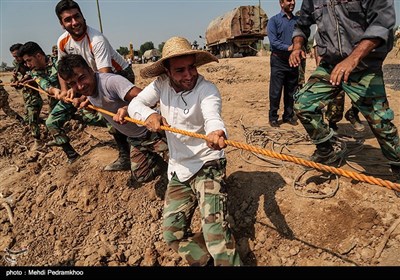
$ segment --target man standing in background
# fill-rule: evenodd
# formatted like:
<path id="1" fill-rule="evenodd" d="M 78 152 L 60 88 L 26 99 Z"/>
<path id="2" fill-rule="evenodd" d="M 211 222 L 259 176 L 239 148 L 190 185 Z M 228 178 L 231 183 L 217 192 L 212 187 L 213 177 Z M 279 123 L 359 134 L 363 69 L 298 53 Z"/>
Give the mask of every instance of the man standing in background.
<path id="1" fill-rule="evenodd" d="M 269 122 L 272 127 L 279 127 L 278 114 L 282 92 L 283 90 L 284 109 L 283 116 L 282 114 L 283 123 L 288 123 L 292 125 L 298 125 L 294 118 L 293 103 L 294 105 L 293 95 L 297 88 L 299 76 L 298 67 L 290 67 L 289 62 L 289 57 L 293 49 L 292 40 L 292 35 L 297 18 L 293 13 L 295 6 L 295 0 L 280 0 L 281 12 L 274 16 L 268 21 L 267 29 L 270 43 L 271 55 L 270 61 L 271 69 L 270 77 L 269 98 L 270 103 L 269 114 Z"/>

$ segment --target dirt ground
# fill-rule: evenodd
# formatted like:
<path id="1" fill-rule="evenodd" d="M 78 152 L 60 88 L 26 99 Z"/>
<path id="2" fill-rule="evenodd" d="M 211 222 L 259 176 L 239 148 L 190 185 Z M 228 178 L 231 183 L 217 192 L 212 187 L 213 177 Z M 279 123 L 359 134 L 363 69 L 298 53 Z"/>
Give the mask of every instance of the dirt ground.
<path id="1" fill-rule="evenodd" d="M 66 162 L 66 158 L 60 148 L 43 148 L 37 152 L 29 151 L 33 143 L 28 128 L 9 118 L 1 110 L 0 117 L 0 266 L 186 266 L 185 262 L 164 243 L 161 232 L 163 197 L 167 182 L 163 177 L 138 188 L 128 187 L 129 172 L 106 172 L 101 169 L 117 158 L 117 151 L 111 136 L 102 128 L 87 127 L 76 131 L 76 120 L 65 125 L 72 144 L 83 157 L 70 166 Z M 400 266 L 400 199 L 388 188 L 321 173 L 291 162 L 282 161 L 228 146 L 226 150 L 228 162 L 227 170 L 229 189 L 229 212 L 240 255 L 246 266 Z M 225 59 L 200 67 L 199 72 L 218 86 L 223 98 L 223 117 L 228 129 L 229 139 L 301 158 L 307 158 L 314 150 L 301 125 L 282 124 L 280 128 L 270 128 L 268 122 L 269 56 Z M 366 132 L 356 133 L 344 118 L 339 124 L 340 137 L 348 152 L 340 168 L 393 181 L 386 159 L 382 156 L 377 142 L 367 126 Z M 399 80 L 398 62 L 392 52 L 385 62 L 385 76 L 390 103 L 395 112 L 395 125 L 400 126 L 399 94 L 393 88 Z M 11 107 L 22 115 L 24 110 L 21 93 L 7 86 Z M 138 86 L 144 87 L 151 81 L 140 79 L 139 70 L 143 65 L 133 64 Z M 196 213 L 193 222 L 193 231 L 199 231 L 199 217 Z M 316 64 L 310 58 L 307 63 L 307 76 Z M 47 102 L 41 114 L 45 118 L 48 113 Z M 10 74 L 0 76 L 4 82 L 9 82 Z"/>

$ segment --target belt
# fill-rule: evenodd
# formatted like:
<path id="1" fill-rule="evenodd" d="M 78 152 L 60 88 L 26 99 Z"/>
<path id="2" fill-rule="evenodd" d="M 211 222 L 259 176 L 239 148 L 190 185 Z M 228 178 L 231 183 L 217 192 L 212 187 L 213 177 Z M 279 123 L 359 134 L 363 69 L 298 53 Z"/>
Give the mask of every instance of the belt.
<path id="1" fill-rule="evenodd" d="M 203 166 L 203 168 L 214 167 L 218 169 L 220 169 L 224 168 L 226 164 L 226 159 L 224 158 L 220 158 L 222 159 L 207 161 Z"/>
<path id="2" fill-rule="evenodd" d="M 271 55 L 287 60 L 289 59 L 290 54 L 286 54 L 273 52 L 272 51 Z"/>

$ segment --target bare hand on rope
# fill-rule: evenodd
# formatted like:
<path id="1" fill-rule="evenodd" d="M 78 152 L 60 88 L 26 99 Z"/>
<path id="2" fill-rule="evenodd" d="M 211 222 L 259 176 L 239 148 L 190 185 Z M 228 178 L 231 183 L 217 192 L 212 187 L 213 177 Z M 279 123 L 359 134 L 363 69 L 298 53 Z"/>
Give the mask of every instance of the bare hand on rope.
<path id="1" fill-rule="evenodd" d="M 388 188 L 393 190 L 400 191 L 400 184 L 386 180 L 358 173 L 311 161 L 298 158 L 293 156 L 280 153 L 239 142 L 231 140 L 224 140 L 225 145 L 227 145 L 275 158 L 285 161 L 291 162 L 319 170 L 324 171 L 354 179 L 358 181 L 366 182 L 372 184 Z M 185 135 L 202 139 L 209 141 L 205 135 L 179 129 L 171 127 L 161 115 L 154 113 L 147 118 L 146 123 L 139 120 L 125 117 L 126 120 L 140 125 L 144 125 L 151 131 L 155 131 L 164 130 L 175 133 L 179 133 Z M 101 108 L 91 105 L 85 107 L 113 117 L 115 113 L 110 112 Z M 42 93 L 49 94 L 41 89 L 36 88 L 29 85 L 25 85 Z M 4 83 L 1 85 L 10 85 Z"/>
<path id="2" fill-rule="evenodd" d="M 208 147 L 215 150 L 220 150 L 226 147 L 227 145 L 225 141 L 226 140 L 226 136 L 224 131 L 222 130 L 217 130 L 208 134 L 206 138 L 207 144 Z"/>
<path id="3" fill-rule="evenodd" d="M 126 124 L 128 121 L 124 118 L 129 117 L 127 110 L 128 106 L 124 106 L 124 107 L 118 109 L 116 114 L 113 116 L 113 120 L 117 123 L 122 124 Z"/>
<path id="4" fill-rule="evenodd" d="M 171 127 L 170 126 L 164 117 L 157 113 L 152 113 L 145 121 L 145 125 L 148 130 L 154 132 L 160 131 L 162 125 L 167 127 Z"/>
<path id="5" fill-rule="evenodd" d="M 65 102 L 71 102 L 76 108 L 81 109 L 87 107 L 90 103 L 90 102 L 87 97 L 83 95 L 79 95 L 72 90 L 74 89 L 68 89 L 67 91 L 62 93 L 61 95 L 63 99 L 61 99 Z"/>

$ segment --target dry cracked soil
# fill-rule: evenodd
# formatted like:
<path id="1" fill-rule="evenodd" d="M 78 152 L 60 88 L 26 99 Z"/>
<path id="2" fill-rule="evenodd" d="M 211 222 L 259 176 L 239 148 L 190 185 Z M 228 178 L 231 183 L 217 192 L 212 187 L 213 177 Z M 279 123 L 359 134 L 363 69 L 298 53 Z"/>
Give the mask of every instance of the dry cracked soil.
<path id="1" fill-rule="evenodd" d="M 117 158 L 117 150 L 111 137 L 104 128 L 88 127 L 80 130 L 76 120 L 69 121 L 65 127 L 73 145 L 83 157 L 71 165 L 67 165 L 65 156 L 58 147 L 42 147 L 38 152 L 29 151 L 33 143 L 28 128 L 9 118 L 0 111 L 0 266 L 167 266 L 188 266 L 185 262 L 163 242 L 161 229 L 163 201 L 167 181 L 163 176 L 138 188 L 133 188 L 128 185 L 129 172 L 106 172 L 101 169 Z M 228 146 L 226 152 L 228 161 L 227 174 L 230 219 L 240 255 L 246 266 L 323 266 L 400 266 L 400 199 L 388 188 L 307 168 L 300 164 L 271 157 L 261 153 Z M 306 159 L 314 150 L 301 125 L 282 124 L 279 128 L 271 128 L 268 123 L 269 56 L 221 59 L 218 63 L 208 64 L 199 68 L 199 72 L 218 86 L 223 98 L 223 117 L 231 139 L 253 147 Z M 363 133 L 356 133 L 344 118 L 339 124 L 339 138 L 348 151 L 340 165 L 340 169 L 393 181 L 387 161 L 381 153 L 377 142 L 363 118 L 361 119 L 367 127 Z M 392 51 L 385 62 L 385 81 L 390 104 L 395 113 L 395 124 L 399 127 L 399 64 Z M 24 110 L 21 92 L 6 86 L 10 96 L 10 106 L 22 115 Z M 151 81 L 139 78 L 139 71 L 144 65 L 134 63 L 133 68 L 137 78 L 137 85 L 143 87 Z M 196 211 L 192 225 L 194 233 L 200 229 L 199 215 Z M 315 67 L 314 60 L 307 58 L 307 76 Z M 11 73 L 1 73 L 1 79 L 7 83 L 11 77 Z M 46 103 L 41 111 L 44 119 L 49 112 Z M 43 138 L 48 139 L 43 125 Z M 350 105 L 347 98 L 346 109 Z"/>

